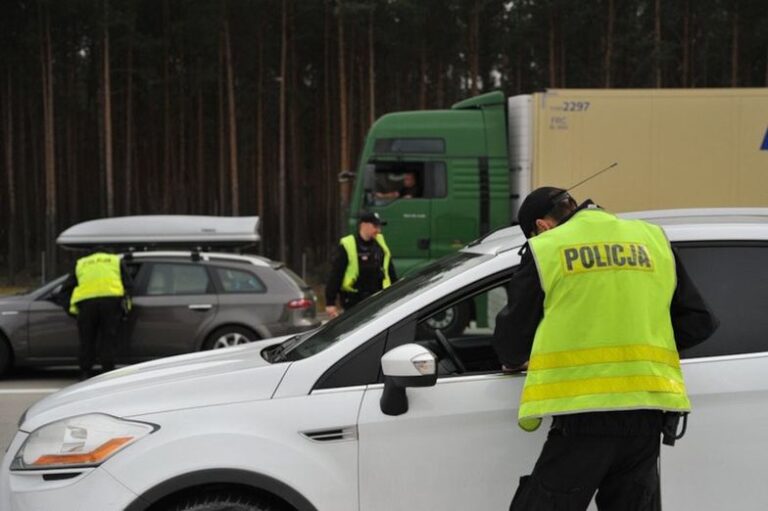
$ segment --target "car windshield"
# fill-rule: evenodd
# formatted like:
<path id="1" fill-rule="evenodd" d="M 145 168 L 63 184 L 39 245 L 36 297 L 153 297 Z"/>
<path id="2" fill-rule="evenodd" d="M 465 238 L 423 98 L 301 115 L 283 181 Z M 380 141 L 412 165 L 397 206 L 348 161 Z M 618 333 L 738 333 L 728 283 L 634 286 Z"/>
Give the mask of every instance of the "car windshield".
<path id="1" fill-rule="evenodd" d="M 387 289 L 372 296 L 362 302 L 353 309 L 340 315 L 309 335 L 288 340 L 280 358 L 287 360 L 298 360 L 309 357 L 326 349 L 369 321 L 373 320 L 417 294 L 441 281 L 448 279 L 473 267 L 488 259 L 489 256 L 459 252 L 441 259 L 399 280 Z"/>

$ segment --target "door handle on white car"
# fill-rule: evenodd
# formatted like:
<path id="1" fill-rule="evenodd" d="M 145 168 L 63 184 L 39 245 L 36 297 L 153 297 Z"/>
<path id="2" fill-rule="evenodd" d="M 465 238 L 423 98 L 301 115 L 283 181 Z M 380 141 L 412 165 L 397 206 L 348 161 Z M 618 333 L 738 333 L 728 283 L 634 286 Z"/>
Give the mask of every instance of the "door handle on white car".
<path id="1" fill-rule="evenodd" d="M 206 311 L 211 309 L 213 305 L 209 304 L 191 304 L 187 307 L 191 310 L 200 311 Z"/>

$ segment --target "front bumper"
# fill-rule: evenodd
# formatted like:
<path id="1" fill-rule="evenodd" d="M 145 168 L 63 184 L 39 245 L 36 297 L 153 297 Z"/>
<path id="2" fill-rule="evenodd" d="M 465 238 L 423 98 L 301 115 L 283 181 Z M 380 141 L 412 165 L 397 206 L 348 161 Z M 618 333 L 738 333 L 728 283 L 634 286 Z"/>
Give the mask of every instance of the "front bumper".
<path id="1" fill-rule="evenodd" d="M 0 468 L 0 511 L 40 511 L 44 510 L 69 511 L 119 511 L 124 509 L 138 497 L 103 470 L 99 468 L 11 472 L 9 466 L 14 456 L 28 435 L 19 431 L 7 451 Z"/>

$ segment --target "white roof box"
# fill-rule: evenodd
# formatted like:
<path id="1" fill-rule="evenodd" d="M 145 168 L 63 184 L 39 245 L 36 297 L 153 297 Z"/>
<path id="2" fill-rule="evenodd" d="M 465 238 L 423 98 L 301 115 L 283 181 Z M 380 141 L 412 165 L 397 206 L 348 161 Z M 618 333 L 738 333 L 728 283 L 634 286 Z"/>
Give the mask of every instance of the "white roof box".
<path id="1" fill-rule="evenodd" d="M 260 220 L 258 216 L 244 217 L 227 217 L 188 215 L 147 215 L 139 216 L 113 217 L 88 221 L 77 224 L 62 232 L 56 242 L 60 247 L 75 249 L 86 249 L 98 246 L 117 247 L 136 249 L 163 247 L 186 247 L 190 248 L 223 247 L 241 247 L 254 244 L 260 241 Z"/>

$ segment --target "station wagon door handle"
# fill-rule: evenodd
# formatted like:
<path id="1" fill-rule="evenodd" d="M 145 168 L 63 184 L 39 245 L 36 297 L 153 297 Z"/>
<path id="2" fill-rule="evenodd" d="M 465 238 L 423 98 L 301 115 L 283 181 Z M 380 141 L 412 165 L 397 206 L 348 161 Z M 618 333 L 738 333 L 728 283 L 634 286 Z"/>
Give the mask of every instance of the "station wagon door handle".
<path id="1" fill-rule="evenodd" d="M 187 307 L 191 310 L 200 311 L 206 311 L 211 309 L 213 305 L 209 304 L 191 304 Z"/>

